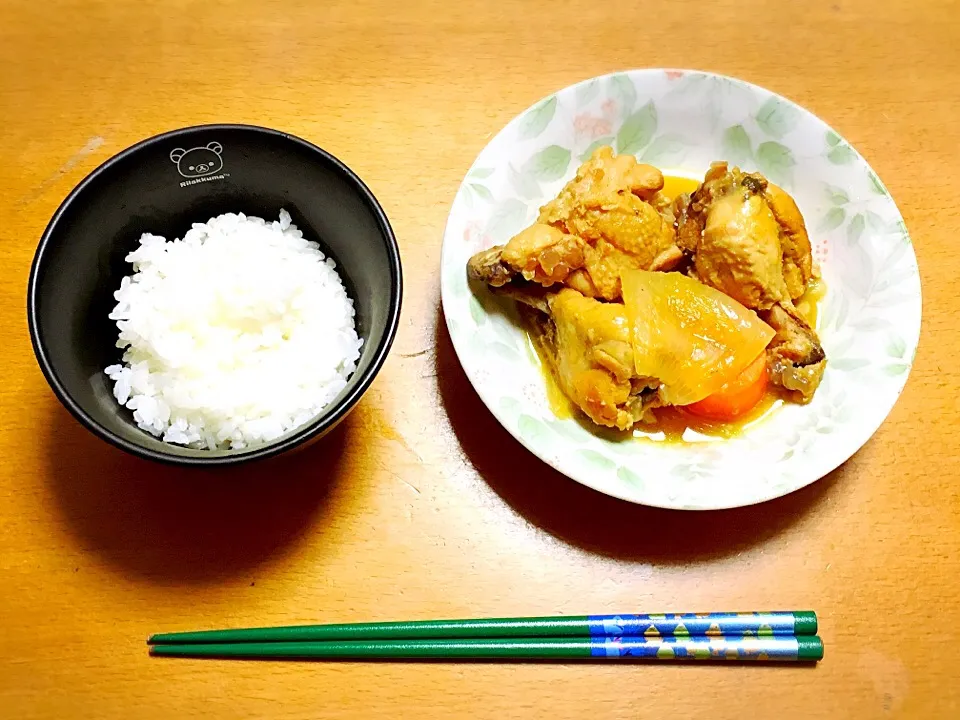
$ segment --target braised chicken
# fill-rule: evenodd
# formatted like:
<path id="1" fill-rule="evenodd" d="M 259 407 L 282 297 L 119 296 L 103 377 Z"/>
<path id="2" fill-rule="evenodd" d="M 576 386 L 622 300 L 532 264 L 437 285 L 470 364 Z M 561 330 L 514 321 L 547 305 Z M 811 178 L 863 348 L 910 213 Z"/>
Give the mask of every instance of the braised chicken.
<path id="1" fill-rule="evenodd" d="M 568 234 L 548 225 L 536 223 L 515 236 L 504 246 L 496 246 L 471 258 L 468 268 L 472 276 L 495 287 L 503 285 L 518 276 L 547 287 L 567 281 L 572 271 L 583 267 L 587 245 L 580 237 Z"/>
<path id="2" fill-rule="evenodd" d="M 555 198 L 541 208 L 537 222 L 514 237 L 504 246 L 498 246 L 488 251 L 483 262 L 488 269 L 499 268 L 489 276 L 505 282 L 518 275 L 548 287 L 560 283 L 580 291 L 584 296 L 613 301 L 621 297 L 620 275 L 627 270 L 668 270 L 676 266 L 684 257 L 676 243 L 672 207 L 658 194 L 663 186 L 663 175 L 654 167 L 638 163 L 632 155 L 615 156 L 608 145 L 596 150 Z"/>
<path id="3" fill-rule="evenodd" d="M 769 367 L 772 381 L 793 394 L 798 401 L 809 402 L 821 381 L 826 367 L 826 357 L 816 333 L 807 323 L 791 304 L 780 304 L 760 313 L 763 320 L 777 332 L 767 349 Z"/>
<path id="4" fill-rule="evenodd" d="M 648 410 L 661 404 L 656 389 L 658 382 L 636 377 L 630 324 L 624 305 L 619 303 L 603 303 L 568 287 L 550 292 L 530 283 L 517 282 L 501 288 L 499 292 L 519 301 L 522 315 L 541 356 L 548 364 L 563 393 L 588 417 L 597 424 L 624 430 L 645 419 Z"/>
<path id="5" fill-rule="evenodd" d="M 826 365 L 825 355 L 815 332 L 796 310 L 793 303 L 803 295 L 814 272 L 809 238 L 799 209 L 789 195 L 757 173 L 745 173 L 722 162 L 712 164 L 702 185 L 691 195 L 677 198 L 674 208 L 677 217 L 679 245 L 692 257 L 691 273 L 701 281 L 722 291 L 758 313 L 777 333 L 768 349 L 772 380 L 803 402 L 809 401 L 820 382 Z"/>
<path id="6" fill-rule="evenodd" d="M 796 300 L 804 293 L 813 273 L 811 247 L 803 219 L 793 199 L 784 191 L 757 173 L 747 174 L 736 168 L 729 170 L 726 162 L 712 164 L 702 185 L 690 196 L 680 196 L 675 203 L 679 244 L 694 257 L 697 276 L 703 281 L 725 292 L 751 308 L 763 310 L 787 299 Z"/>
<path id="7" fill-rule="evenodd" d="M 662 173 L 652 166 L 638 163 L 632 155 L 613 155 L 612 147 L 599 147 L 556 198 L 541 208 L 538 221 L 584 239 L 588 245 L 584 258 L 583 270 L 572 284 L 586 295 L 613 301 L 621 297 L 620 275 L 626 270 L 670 269 L 683 258 L 676 244 L 674 226 L 664 218 L 651 203 L 663 187 L 664 179 Z"/>
<path id="8" fill-rule="evenodd" d="M 502 245 L 477 253 L 468 261 L 468 277 L 518 301 L 534 342 L 565 395 L 596 424 L 621 429 L 655 419 L 652 409 L 673 404 L 693 410 L 709 398 L 711 407 L 719 407 L 717 398 L 742 386 L 744 376 L 759 377 L 762 383 L 751 387 L 762 395 L 769 380 L 789 392 L 796 401 L 808 402 L 820 383 L 827 362 L 819 338 L 795 306 L 816 274 L 803 217 L 791 196 L 759 175 L 715 162 L 696 191 L 672 201 L 663 195 L 664 176 L 656 169 L 602 146 L 584 163 L 555 199 L 542 206 L 537 221 Z"/>
<path id="9" fill-rule="evenodd" d="M 626 303 L 608 303 L 589 298 L 570 288 L 551 290 L 520 278 L 493 290 L 521 302 L 521 311 L 539 351 L 565 395 L 595 423 L 626 430 L 638 422 L 656 419 L 646 411 L 666 405 L 689 405 L 710 396 L 758 357 L 775 333 L 751 311 L 720 292 L 679 273 L 628 271 L 622 276 Z"/>

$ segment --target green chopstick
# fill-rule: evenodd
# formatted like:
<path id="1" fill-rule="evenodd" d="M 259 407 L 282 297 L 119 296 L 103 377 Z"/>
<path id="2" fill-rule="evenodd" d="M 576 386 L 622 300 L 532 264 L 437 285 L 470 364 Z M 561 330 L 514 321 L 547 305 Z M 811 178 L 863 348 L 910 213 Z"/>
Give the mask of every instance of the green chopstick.
<path id="1" fill-rule="evenodd" d="M 773 611 L 769 612 L 743 612 L 638 614 L 532 617 L 312 625 L 214 630 L 154 634 L 147 641 L 153 644 L 259 642 L 300 642 L 346 640 L 364 641 L 394 639 L 571 637 L 588 638 L 623 637 L 727 637 L 804 636 L 817 634 L 817 615 L 811 611 Z"/>
<path id="2" fill-rule="evenodd" d="M 415 660 L 420 659 L 476 660 L 598 661 L 758 661 L 815 662 L 823 658 L 823 644 L 818 636 L 768 636 L 735 638 L 692 637 L 603 639 L 599 640 L 559 638 L 519 639 L 454 639 L 312 642 L 167 644 L 153 645 L 149 650 L 153 656 L 208 658 L 366 660 L 377 659 Z"/>

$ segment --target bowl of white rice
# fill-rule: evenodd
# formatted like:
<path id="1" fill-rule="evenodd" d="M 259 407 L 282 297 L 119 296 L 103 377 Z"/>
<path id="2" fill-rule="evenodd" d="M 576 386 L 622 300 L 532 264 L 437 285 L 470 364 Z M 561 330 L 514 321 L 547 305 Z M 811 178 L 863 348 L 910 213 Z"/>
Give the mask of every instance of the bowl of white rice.
<path id="1" fill-rule="evenodd" d="M 149 459 L 188 465 L 230 464 L 274 455 L 326 434 L 354 407 L 384 363 L 398 326 L 403 287 L 398 246 L 385 214 L 370 190 L 348 167 L 324 150 L 288 134 L 254 126 L 211 125 L 181 129 L 148 139 L 116 155 L 87 176 L 60 205 L 39 242 L 28 285 L 28 321 L 38 363 L 57 397 L 83 425 L 115 446 Z"/>

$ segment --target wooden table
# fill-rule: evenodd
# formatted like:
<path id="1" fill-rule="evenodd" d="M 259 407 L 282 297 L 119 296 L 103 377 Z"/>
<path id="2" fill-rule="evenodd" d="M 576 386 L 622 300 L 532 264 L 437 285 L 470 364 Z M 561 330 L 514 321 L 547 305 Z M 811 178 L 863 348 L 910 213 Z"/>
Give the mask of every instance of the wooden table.
<path id="1" fill-rule="evenodd" d="M 694 6 L 662 2 L 406 2 L 133 1 L 7 0 L 0 5 L 0 322 L 5 380 L 0 389 L 0 715 L 12 718 L 315 718 L 960 717 L 957 650 L 960 643 L 960 484 L 956 313 L 952 293 L 959 272 L 960 12 L 956 2 L 841 0 L 795 3 L 719 0 Z M 897 198 L 915 242 L 923 280 L 925 319 L 920 349 L 905 393 L 877 435 L 845 466 L 812 487 L 759 507 L 708 514 L 684 514 L 630 506 L 578 486 L 539 463 L 502 430 L 471 391 L 439 320 L 437 272 L 444 221 L 459 181 L 482 146 L 514 115 L 551 90 L 594 75 L 637 66 L 698 67 L 742 77 L 797 100 L 835 127 L 866 156 Z M 401 328 L 388 363 L 361 404 L 335 434 L 301 455 L 213 476 L 153 466 L 115 451 L 83 430 L 57 403 L 35 364 L 26 331 L 24 289 L 36 241 L 60 200 L 95 165 L 141 138 L 180 126 L 217 121 L 251 122 L 288 130 L 333 151 L 365 179 L 386 208 L 402 245 L 406 286 Z M 808 606 L 819 611 L 827 657 L 817 668 L 535 665 L 242 663 L 150 660 L 143 641 L 151 631 L 254 624 L 665 609 L 747 609 Z"/>

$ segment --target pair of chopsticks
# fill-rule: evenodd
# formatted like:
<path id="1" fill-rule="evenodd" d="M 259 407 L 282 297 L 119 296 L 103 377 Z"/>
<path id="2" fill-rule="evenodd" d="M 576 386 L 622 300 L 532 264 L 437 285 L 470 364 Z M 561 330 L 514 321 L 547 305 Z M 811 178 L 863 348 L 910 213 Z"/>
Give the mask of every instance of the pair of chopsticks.
<path id="1" fill-rule="evenodd" d="M 639 614 L 480 619 L 313 625 L 219 630 L 154 634 L 148 640 L 152 656 L 236 658 L 347 659 L 554 660 L 621 660 L 632 661 L 659 660 L 772 661 L 815 662 L 823 658 L 823 643 L 817 635 L 817 617 L 811 611 L 776 611 L 772 612 L 724 612 L 700 614 Z"/>

